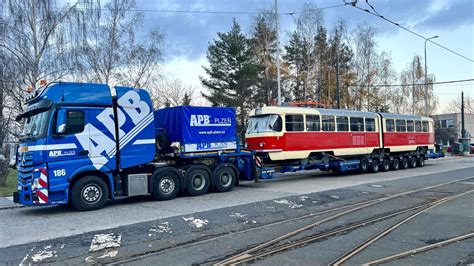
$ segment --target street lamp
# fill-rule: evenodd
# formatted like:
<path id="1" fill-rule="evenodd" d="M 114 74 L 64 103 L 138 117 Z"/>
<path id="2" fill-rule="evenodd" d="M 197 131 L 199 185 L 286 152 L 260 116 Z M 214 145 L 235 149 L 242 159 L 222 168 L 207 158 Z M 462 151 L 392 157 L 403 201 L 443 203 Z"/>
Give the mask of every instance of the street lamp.
<path id="1" fill-rule="evenodd" d="M 440 37 L 439 36 L 435 36 L 425 39 L 424 47 L 425 71 L 425 116 L 427 116 L 429 115 L 428 98 L 428 86 L 427 69 L 427 60 L 426 45 L 428 40 L 434 39 Z"/>

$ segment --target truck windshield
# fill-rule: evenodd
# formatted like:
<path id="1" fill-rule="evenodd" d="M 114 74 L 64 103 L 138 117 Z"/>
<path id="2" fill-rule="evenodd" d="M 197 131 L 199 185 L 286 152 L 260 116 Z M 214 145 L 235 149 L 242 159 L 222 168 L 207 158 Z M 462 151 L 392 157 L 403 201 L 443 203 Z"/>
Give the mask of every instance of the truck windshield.
<path id="1" fill-rule="evenodd" d="M 275 114 L 267 114 L 269 115 L 264 115 L 254 116 L 250 117 L 247 129 L 246 134 L 258 133 L 267 132 L 280 132 L 282 129 L 282 120 L 280 116 Z"/>
<path id="2" fill-rule="evenodd" d="M 27 116 L 26 121 L 21 135 L 22 139 L 32 139 L 41 136 L 46 128 L 46 125 L 49 111 L 45 111 L 28 117 Z"/>

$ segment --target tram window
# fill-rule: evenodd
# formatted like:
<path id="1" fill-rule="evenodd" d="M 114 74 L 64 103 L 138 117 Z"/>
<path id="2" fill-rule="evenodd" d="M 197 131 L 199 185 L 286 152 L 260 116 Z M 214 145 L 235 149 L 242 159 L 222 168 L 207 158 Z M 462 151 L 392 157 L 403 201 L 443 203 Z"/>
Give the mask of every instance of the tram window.
<path id="1" fill-rule="evenodd" d="M 397 132 L 406 132 L 406 120 L 396 120 L 396 126 Z"/>
<path id="2" fill-rule="evenodd" d="M 286 131 L 304 131 L 303 115 L 287 115 L 285 116 L 286 120 L 285 124 L 286 126 Z"/>
<path id="3" fill-rule="evenodd" d="M 337 131 L 349 131 L 348 118 L 346 117 L 338 117 L 336 118 L 337 126 Z"/>
<path id="4" fill-rule="evenodd" d="M 429 130 L 428 121 L 423 121 L 422 124 L 422 131 L 425 132 L 429 132 Z"/>
<path id="5" fill-rule="evenodd" d="M 421 132 L 422 130 L 421 121 L 415 121 L 415 131 L 417 132 Z"/>
<path id="6" fill-rule="evenodd" d="M 351 117 L 350 120 L 350 130 L 353 131 L 364 131 L 364 119 L 359 117 Z"/>
<path id="7" fill-rule="evenodd" d="M 309 131 L 320 131 L 320 117 L 317 115 L 306 115 L 306 130 Z"/>
<path id="8" fill-rule="evenodd" d="M 395 132 L 395 121 L 392 119 L 387 119 L 386 122 L 386 128 L 387 132 Z"/>
<path id="9" fill-rule="evenodd" d="M 414 132 L 414 121 L 412 120 L 407 120 L 407 132 Z"/>
<path id="10" fill-rule="evenodd" d="M 323 131 L 335 131 L 335 125 L 334 116 L 327 116 L 323 115 L 322 118 L 322 123 Z"/>
<path id="11" fill-rule="evenodd" d="M 365 124 L 367 133 L 368 132 L 372 132 L 376 131 L 375 120 L 374 118 L 365 118 Z"/>

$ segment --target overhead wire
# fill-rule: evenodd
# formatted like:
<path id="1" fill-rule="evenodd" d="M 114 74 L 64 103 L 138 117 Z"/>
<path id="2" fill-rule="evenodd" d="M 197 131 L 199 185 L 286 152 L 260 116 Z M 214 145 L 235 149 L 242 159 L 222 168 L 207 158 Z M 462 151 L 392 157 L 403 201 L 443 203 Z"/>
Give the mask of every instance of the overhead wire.
<path id="1" fill-rule="evenodd" d="M 403 26 L 398 23 L 391 20 L 381 15 L 377 12 L 373 6 L 368 3 L 368 0 L 365 1 L 374 12 L 371 12 L 370 10 L 357 6 L 357 1 L 353 1 L 350 6 L 351 6 L 365 12 L 382 19 L 404 30 L 425 40 L 430 42 L 439 47 L 450 52 L 471 62 L 474 62 L 474 60 L 451 49 L 432 40 L 418 33 Z"/>

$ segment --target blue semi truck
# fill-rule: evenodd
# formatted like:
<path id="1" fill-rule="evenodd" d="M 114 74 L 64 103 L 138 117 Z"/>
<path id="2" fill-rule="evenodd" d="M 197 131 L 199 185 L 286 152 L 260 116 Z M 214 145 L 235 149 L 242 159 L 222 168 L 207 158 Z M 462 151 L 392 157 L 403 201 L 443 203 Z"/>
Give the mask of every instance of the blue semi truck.
<path id="1" fill-rule="evenodd" d="M 151 194 L 156 200 L 168 200 L 185 191 L 192 195 L 202 195 L 212 188 L 222 193 L 231 190 L 239 179 L 254 179 L 255 167 L 252 153 L 241 149 L 236 133 L 235 112 L 233 108 L 215 107 L 175 107 L 154 111 L 148 92 L 142 89 L 123 87 L 112 87 L 102 84 L 78 83 L 60 83 L 50 84 L 27 99 L 24 112 L 17 119 L 26 119 L 17 155 L 18 171 L 18 190 L 14 195 L 14 202 L 26 205 L 46 205 L 69 204 L 80 210 L 93 210 L 103 207 L 108 199 Z"/>

